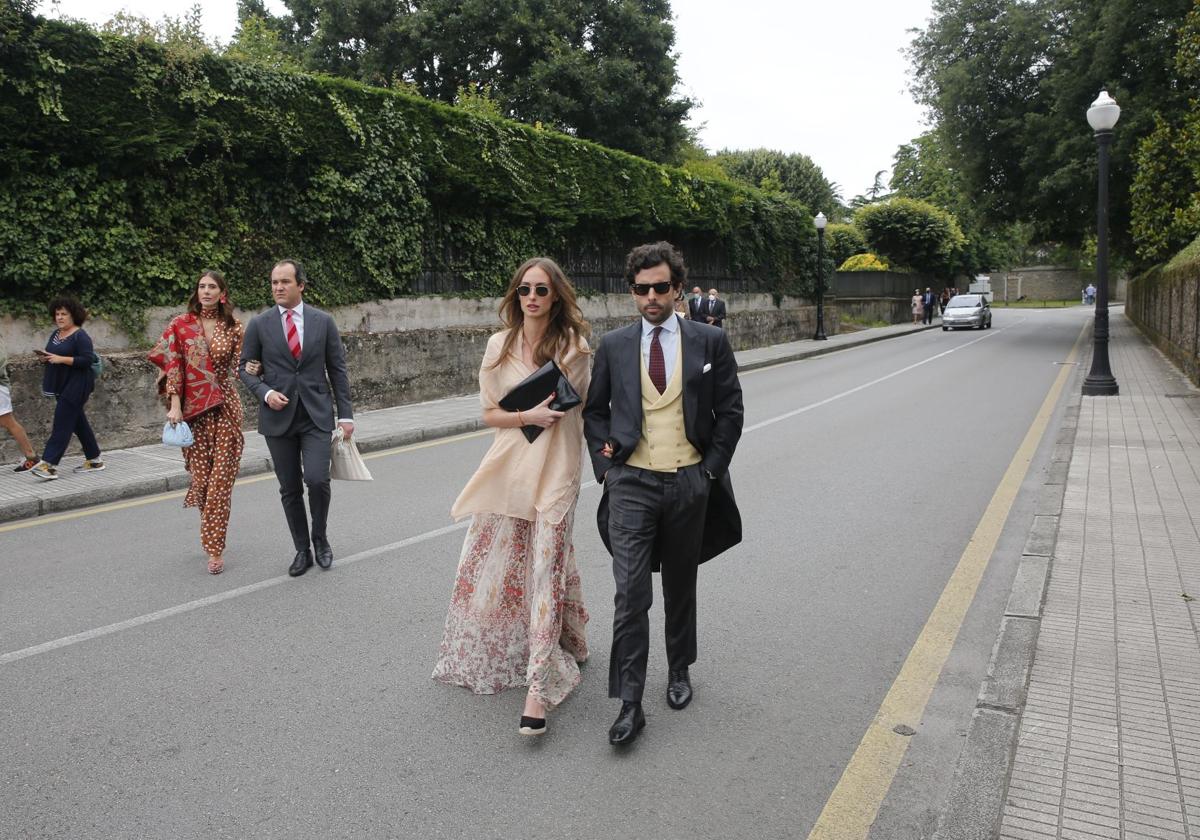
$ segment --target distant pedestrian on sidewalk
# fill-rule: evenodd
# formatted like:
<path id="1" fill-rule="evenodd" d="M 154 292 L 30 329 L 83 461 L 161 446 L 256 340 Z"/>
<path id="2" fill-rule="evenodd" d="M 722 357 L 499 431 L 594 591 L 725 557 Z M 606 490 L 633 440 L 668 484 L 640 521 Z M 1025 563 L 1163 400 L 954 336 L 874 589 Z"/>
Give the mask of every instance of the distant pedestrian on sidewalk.
<path id="1" fill-rule="evenodd" d="M 41 459 L 29 472 L 38 479 L 53 480 L 58 478 L 58 465 L 74 435 L 79 439 L 86 459 L 72 470 L 76 473 L 95 472 L 105 469 L 100 448 L 85 413 L 85 406 L 95 386 L 94 366 L 97 360 L 91 337 L 81 328 L 87 317 L 86 309 L 72 296 L 61 296 L 51 302 L 48 309 L 57 326 L 43 350 L 36 351 L 45 366 L 42 385 L 43 395 L 55 397 L 56 403 L 51 433 L 45 445 Z"/>
<path id="2" fill-rule="evenodd" d="M 923 321 L 924 324 L 932 324 L 936 313 L 937 303 L 937 298 L 932 291 L 930 287 L 926 287 L 921 301 L 922 305 Z"/>
<path id="3" fill-rule="evenodd" d="M 573 520 L 581 483 L 583 428 L 581 407 L 562 412 L 549 409 L 550 397 L 528 411 L 507 411 L 498 404 L 509 391 L 552 359 L 581 397 L 586 397 L 590 379 L 589 329 L 577 304 L 574 289 L 557 264 L 540 256 L 523 263 L 514 274 L 499 310 L 505 328 L 490 337 L 479 372 L 483 422 L 496 430 L 493 443 L 451 509 L 453 518 L 472 516 L 458 566 L 438 658 L 432 677 L 485 695 L 518 686 L 528 686 L 518 730 L 525 736 L 545 733 L 547 716 L 581 680 L 579 666 L 588 656 L 585 627 L 588 620 L 573 545 Z M 543 429 L 531 443 L 521 431 L 525 425 Z"/>
<path id="4" fill-rule="evenodd" d="M 710 288 L 707 299 L 704 302 L 703 310 L 704 322 L 709 324 L 718 328 L 723 328 L 723 322 L 726 316 L 726 304 L 724 300 L 720 299 L 716 288 Z"/>
<path id="5" fill-rule="evenodd" d="M 923 297 L 918 289 L 914 289 L 914 293 L 911 299 L 912 322 L 915 326 L 920 323 L 923 316 Z"/>
<path id="6" fill-rule="evenodd" d="M 0 337 L 0 428 L 6 429 L 16 442 L 24 456 L 22 462 L 15 467 L 14 472 L 26 472 L 36 465 L 37 459 L 30 441 L 23 427 L 15 418 L 11 396 L 11 385 L 7 367 L 7 348 Z"/>
<path id="7" fill-rule="evenodd" d="M 221 574 L 233 486 L 239 471 L 244 442 L 242 429 L 243 409 L 234 385 L 245 334 L 241 323 L 233 317 L 233 306 L 228 297 L 228 285 L 220 272 L 209 270 L 202 273 L 187 303 L 187 312 L 172 319 L 148 357 L 160 370 L 157 387 L 167 405 L 166 419 L 173 424 L 188 422 L 196 442 L 182 451 L 191 482 L 183 506 L 200 508 L 201 544 L 208 557 L 208 573 Z"/>
<path id="8" fill-rule="evenodd" d="M 702 309 L 705 299 L 700 286 L 694 286 L 691 294 L 688 299 L 688 316 L 690 320 L 706 323 L 702 313 Z"/>
<path id="9" fill-rule="evenodd" d="M 287 258 L 277 263 L 271 271 L 271 291 L 276 304 L 253 318 L 246 329 L 239 370 L 241 381 L 260 401 L 258 430 L 265 438 L 280 487 L 281 499 L 296 553 L 287 573 L 292 576 L 303 575 L 315 561 L 323 569 L 329 569 L 334 558 L 327 536 L 327 521 L 331 498 L 330 479 L 331 439 L 336 425 L 340 426 L 346 439 L 350 439 L 355 428 L 344 348 L 334 320 L 328 313 L 302 302 L 308 279 L 300 262 Z M 307 485 L 311 530 L 304 506 L 304 490 Z M 258 360 L 262 367 L 249 365 Z"/>
<path id="10" fill-rule="evenodd" d="M 585 434 L 595 476 L 604 488 L 597 515 L 601 536 L 612 555 L 616 588 L 613 639 L 609 665 L 609 696 L 623 703 L 607 737 L 613 746 L 632 743 L 646 723 L 642 705 L 649 651 L 649 610 L 653 597 L 652 571 L 661 571 L 668 661 L 667 702 L 672 709 L 684 709 L 694 696 L 688 669 L 697 659 L 696 586 L 698 565 L 741 541 L 741 522 L 727 471 L 743 427 L 743 405 L 735 358 L 726 334 L 712 326 L 681 321 L 672 310 L 687 275 L 682 256 L 669 242 L 640 245 L 628 255 L 625 276 L 641 318 L 637 323 L 606 333 L 596 350 L 592 381 L 584 412 Z"/>
<path id="11" fill-rule="evenodd" d="M 950 288 L 944 286 L 939 299 L 939 312 L 944 315 L 946 309 L 951 298 Z"/>

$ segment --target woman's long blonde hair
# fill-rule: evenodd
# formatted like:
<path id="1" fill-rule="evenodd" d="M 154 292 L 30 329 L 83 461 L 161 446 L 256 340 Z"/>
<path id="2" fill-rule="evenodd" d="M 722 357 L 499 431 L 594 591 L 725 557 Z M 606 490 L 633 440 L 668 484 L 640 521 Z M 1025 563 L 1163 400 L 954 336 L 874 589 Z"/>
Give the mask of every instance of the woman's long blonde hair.
<path id="1" fill-rule="evenodd" d="M 572 346 L 582 351 L 584 346 L 581 340 L 590 336 L 590 326 L 584 319 L 578 305 L 574 288 L 560 267 L 552 259 L 545 257 L 533 257 L 517 268 L 499 307 L 501 321 L 508 330 L 501 352 L 493 366 L 499 365 L 512 349 L 523 326 L 524 313 L 519 300 L 518 289 L 525 275 L 532 268 L 537 267 L 546 272 L 556 296 L 550 315 L 546 332 L 533 351 L 534 360 L 539 367 L 551 359 L 560 360 Z"/>

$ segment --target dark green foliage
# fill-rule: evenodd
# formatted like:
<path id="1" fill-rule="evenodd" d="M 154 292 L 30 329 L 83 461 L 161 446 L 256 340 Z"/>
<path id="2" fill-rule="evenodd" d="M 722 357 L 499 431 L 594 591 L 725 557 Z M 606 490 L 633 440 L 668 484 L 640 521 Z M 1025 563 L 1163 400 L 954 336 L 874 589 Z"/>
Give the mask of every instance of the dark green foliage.
<path id="1" fill-rule="evenodd" d="M 852 224 L 828 224 L 825 233 L 825 248 L 834 266 L 840 266 L 852 256 L 867 253 L 868 247 L 865 238 L 860 230 Z"/>
<path id="2" fill-rule="evenodd" d="M 1132 255 L 1130 228 L 1132 158 L 1141 140 L 1155 129 L 1154 113 L 1179 114 L 1188 109 L 1188 94 L 1172 70 L 1179 28 L 1195 0 L 935 0 L 931 24 L 914 39 L 910 53 L 916 77 L 914 92 L 930 111 L 969 196 L 979 205 L 986 223 L 1031 222 L 1035 239 L 1080 246 L 1095 230 L 1096 146 L 1084 113 L 1101 88 L 1107 88 L 1123 108 L 1113 143 L 1110 189 L 1111 233 L 1115 259 Z"/>
<path id="3" fill-rule="evenodd" d="M 1180 31 L 1174 69 L 1180 85 L 1192 96 L 1186 109 L 1155 114 L 1155 128 L 1141 142 L 1135 156 L 1136 170 L 1132 187 L 1133 236 L 1139 257 L 1147 262 L 1162 261 L 1200 235 L 1200 0 L 1197 0 Z"/>
<path id="4" fill-rule="evenodd" d="M 653 237 L 675 237 L 713 247 L 726 255 L 729 271 L 782 293 L 807 293 L 815 270 L 815 240 L 807 207 L 726 182 L 704 179 L 594 144 L 346 80 L 284 72 L 261 62 L 228 60 L 202 51 L 169 49 L 21 14 L 17 36 L 4 49 L 0 99 L 0 306 L 33 312 L 61 288 L 72 288 L 94 309 L 135 317 L 145 306 L 179 304 L 202 267 L 225 270 L 238 304 L 253 308 L 268 301 L 266 278 L 275 259 L 291 255 L 307 263 L 314 301 L 328 306 L 405 294 L 421 277 L 447 278 L 469 294 L 495 293 L 518 264 L 536 252 L 560 256 L 594 246 L 618 247 Z"/>
<path id="5" fill-rule="evenodd" d="M 899 147 L 895 157 L 890 185 L 894 196 L 925 201 L 950 213 L 959 224 L 967 241 L 959 251 L 954 269 L 962 273 L 971 274 L 1019 264 L 1027 235 L 1019 224 L 985 221 L 980 205 L 969 192 L 963 176 L 954 166 L 939 132 L 934 129 Z"/>
<path id="6" fill-rule="evenodd" d="M 884 258 L 894 266 L 949 279 L 957 266 L 958 255 L 965 243 L 965 239 L 954 218 L 948 213 L 926 202 L 903 198 L 892 198 L 883 202 L 867 205 L 858 211 L 854 223 L 861 231 L 871 251 Z"/>
<path id="7" fill-rule="evenodd" d="M 723 150 L 712 158 L 731 178 L 764 190 L 782 192 L 817 212 L 822 212 L 832 220 L 839 219 L 842 211 L 837 185 L 827 180 L 822 171 L 806 154 L 787 154 L 766 148 L 744 151 Z"/>
<path id="8" fill-rule="evenodd" d="M 489 92 L 505 116 L 550 127 L 661 162 L 677 163 L 676 154 L 686 138 L 685 123 L 693 102 L 673 94 L 678 82 L 670 6 L 667 0 L 329 0 L 284 0 L 290 14 L 273 19 L 259 0 L 243 1 L 241 15 L 262 17 L 281 34 L 295 58 L 308 69 L 382 86 L 401 84 L 431 99 L 454 104 L 464 91 Z"/>

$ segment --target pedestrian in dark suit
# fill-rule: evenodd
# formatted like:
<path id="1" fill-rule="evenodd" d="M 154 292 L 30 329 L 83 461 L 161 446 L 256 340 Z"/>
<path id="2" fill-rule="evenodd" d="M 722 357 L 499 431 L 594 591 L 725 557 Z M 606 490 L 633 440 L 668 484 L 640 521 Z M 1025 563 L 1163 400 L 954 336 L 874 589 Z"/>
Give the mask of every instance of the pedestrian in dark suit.
<path id="1" fill-rule="evenodd" d="M 677 318 L 672 308 L 687 275 L 681 254 L 667 241 L 636 247 L 628 256 L 625 275 L 641 318 L 637 323 L 605 334 L 598 347 L 584 413 L 585 437 L 596 477 L 604 489 L 598 512 L 599 533 L 612 554 L 616 586 L 613 642 L 609 670 L 609 695 L 622 701 L 620 713 L 609 732 L 610 744 L 633 742 L 646 722 L 641 703 L 647 671 L 652 571 L 661 571 L 666 623 L 668 669 L 667 702 L 674 710 L 686 707 L 693 697 L 688 668 L 696 659 L 696 582 L 698 565 L 741 541 L 741 522 L 727 471 L 743 426 L 743 406 L 735 359 L 726 335 L 717 328 Z"/>
<path id="2" fill-rule="evenodd" d="M 303 575 L 315 560 L 322 569 L 328 569 L 334 560 L 326 529 L 331 494 L 329 476 L 332 432 L 335 426 L 334 401 L 337 407 L 336 421 L 348 439 L 353 433 L 353 414 L 344 350 L 335 322 L 329 314 L 302 302 L 307 279 L 301 263 L 288 259 L 275 264 L 271 274 L 271 288 L 276 305 L 254 317 L 247 328 L 239 366 L 239 378 L 260 401 L 258 431 L 265 437 L 279 484 L 282 502 L 296 552 L 288 573 L 293 576 Z M 311 538 L 303 500 L 304 486 L 308 488 L 308 512 L 311 516 Z M 248 372 L 246 364 L 261 361 Z"/>
<path id="3" fill-rule="evenodd" d="M 709 290 L 708 298 L 704 302 L 704 306 L 703 313 L 705 322 L 718 328 L 723 328 L 723 321 L 726 316 L 726 303 L 718 297 L 717 289 L 713 288 Z"/>
<path id="4" fill-rule="evenodd" d="M 932 324 L 934 315 L 936 310 L 937 298 L 929 286 L 926 288 L 922 296 L 923 316 L 923 324 Z"/>
<path id="5" fill-rule="evenodd" d="M 707 323 L 703 313 L 703 305 L 706 301 L 699 285 L 692 288 L 692 293 L 688 300 L 688 311 L 690 320 Z"/>

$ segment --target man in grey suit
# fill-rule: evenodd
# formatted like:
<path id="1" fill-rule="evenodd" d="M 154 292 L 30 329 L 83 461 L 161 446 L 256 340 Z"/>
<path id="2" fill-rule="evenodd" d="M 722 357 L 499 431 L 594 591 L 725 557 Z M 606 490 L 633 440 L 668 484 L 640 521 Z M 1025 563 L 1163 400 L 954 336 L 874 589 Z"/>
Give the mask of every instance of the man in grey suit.
<path id="1" fill-rule="evenodd" d="M 646 723 L 641 703 L 647 670 L 652 572 L 661 570 L 668 660 L 667 705 L 683 710 L 693 697 L 688 668 L 697 659 L 696 586 L 698 565 L 741 541 L 741 522 L 727 470 L 743 428 L 743 403 L 735 358 L 725 332 L 712 326 L 678 318 L 673 311 L 687 273 L 681 255 L 670 243 L 660 242 L 637 247 L 628 255 L 625 275 L 641 317 L 635 324 L 606 333 L 596 349 L 584 416 L 586 441 L 596 478 L 605 488 L 597 513 L 601 536 L 612 555 L 616 586 L 613 639 L 609 670 L 609 696 L 622 700 L 620 713 L 609 731 L 609 741 L 616 746 L 633 742 Z"/>
<path id="2" fill-rule="evenodd" d="M 279 484 L 282 503 L 296 552 L 288 572 L 292 577 L 304 574 L 315 560 L 322 569 L 329 569 L 334 557 L 325 531 L 331 494 L 329 477 L 332 434 L 335 426 L 334 401 L 337 407 L 336 421 L 348 439 L 353 433 L 353 414 L 344 349 L 335 322 L 329 314 L 302 302 L 307 277 L 300 262 L 287 258 L 274 265 L 271 274 L 271 289 L 276 305 L 255 316 L 247 326 L 239 368 L 240 379 L 260 402 L 258 432 L 265 437 Z M 255 377 L 246 371 L 247 362 L 261 361 L 261 374 Z M 311 537 L 303 499 L 305 484 L 308 489 Z"/>

